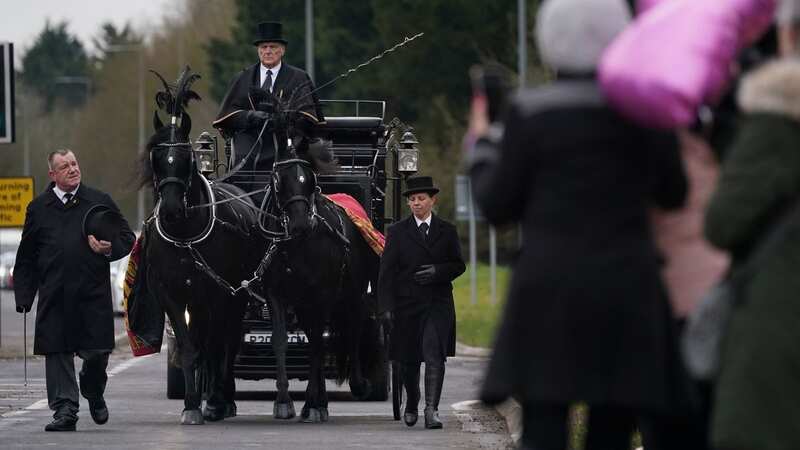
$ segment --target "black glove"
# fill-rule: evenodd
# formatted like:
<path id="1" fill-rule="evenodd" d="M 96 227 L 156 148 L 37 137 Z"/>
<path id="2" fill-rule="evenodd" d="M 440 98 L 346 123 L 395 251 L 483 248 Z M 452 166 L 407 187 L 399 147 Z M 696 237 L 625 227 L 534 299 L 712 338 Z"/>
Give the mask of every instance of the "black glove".
<path id="1" fill-rule="evenodd" d="M 29 305 L 23 305 L 17 304 L 16 307 L 16 312 L 21 313 L 25 313 L 30 312 L 31 308 L 31 306 Z"/>
<path id="2" fill-rule="evenodd" d="M 391 311 L 384 311 L 379 317 L 380 322 L 383 326 L 385 333 L 391 333 L 393 329 L 393 316 Z"/>
<path id="3" fill-rule="evenodd" d="M 259 127 L 263 126 L 264 122 L 269 118 L 269 114 L 263 111 L 247 111 L 247 124 L 249 128 L 255 127 Z"/>
<path id="4" fill-rule="evenodd" d="M 436 270 L 434 265 L 421 265 L 414 274 L 414 281 L 421 285 L 426 285 L 431 284 L 434 280 Z"/>

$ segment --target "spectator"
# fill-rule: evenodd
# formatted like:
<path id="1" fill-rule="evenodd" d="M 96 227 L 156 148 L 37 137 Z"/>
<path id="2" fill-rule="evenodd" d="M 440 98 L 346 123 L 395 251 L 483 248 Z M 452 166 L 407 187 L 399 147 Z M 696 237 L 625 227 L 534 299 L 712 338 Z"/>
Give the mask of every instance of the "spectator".
<path id="1" fill-rule="evenodd" d="M 511 102 L 499 143 L 490 136 L 485 97 L 474 98 L 466 144 L 475 197 L 488 221 L 497 225 L 522 221 L 524 240 L 481 394 L 483 400 L 492 404 L 513 397 L 523 403 L 523 448 L 566 449 L 568 409 L 575 401 L 589 404 L 587 449 L 628 449 L 637 417 L 671 413 L 686 396 L 669 305 L 659 273 L 658 252 L 652 238 L 648 213 L 650 205 L 676 209 L 684 204 L 687 185 L 674 134 L 643 129 L 623 119 L 606 105 L 595 80 L 596 65 L 603 50 L 630 21 L 630 11 L 624 0 L 547 0 L 540 8 L 535 31 L 542 60 L 558 74 L 555 83 L 522 93 Z M 668 448 L 663 442 L 644 442 L 647 449 Z"/>
<path id="2" fill-rule="evenodd" d="M 800 305 L 797 301 L 800 281 L 796 275 L 800 258 L 800 247 L 796 238 L 800 228 L 795 217 L 783 240 L 750 277 L 747 284 L 738 290 L 738 306 L 734 309 L 725 340 L 712 411 L 712 443 L 719 450 L 756 449 L 763 450 L 800 448 L 800 436 L 797 432 L 797 421 L 800 416 L 800 404 L 795 400 L 800 393 L 800 350 L 796 344 L 800 339 Z M 712 197 L 706 214 L 705 233 L 711 243 L 731 254 L 734 268 L 744 263 L 774 223 L 797 204 L 800 197 L 800 74 L 800 62 L 790 58 L 765 64 L 743 79 L 738 95 L 739 104 L 745 115 L 741 128 L 723 164 L 719 185 Z"/>

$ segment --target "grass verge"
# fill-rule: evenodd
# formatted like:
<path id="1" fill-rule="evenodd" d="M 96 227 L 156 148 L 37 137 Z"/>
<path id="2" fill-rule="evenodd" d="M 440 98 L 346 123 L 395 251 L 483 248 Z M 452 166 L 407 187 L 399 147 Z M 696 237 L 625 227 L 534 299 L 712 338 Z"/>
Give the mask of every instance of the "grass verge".
<path id="1" fill-rule="evenodd" d="M 477 347 L 490 347 L 494 338 L 505 300 L 510 274 L 510 268 L 497 265 L 496 270 L 497 293 L 494 304 L 490 299 L 490 267 L 485 264 L 478 264 L 476 268 L 476 301 L 473 305 L 471 298 L 470 267 L 458 278 L 454 282 L 454 296 L 456 312 L 457 341 L 467 345 Z"/>

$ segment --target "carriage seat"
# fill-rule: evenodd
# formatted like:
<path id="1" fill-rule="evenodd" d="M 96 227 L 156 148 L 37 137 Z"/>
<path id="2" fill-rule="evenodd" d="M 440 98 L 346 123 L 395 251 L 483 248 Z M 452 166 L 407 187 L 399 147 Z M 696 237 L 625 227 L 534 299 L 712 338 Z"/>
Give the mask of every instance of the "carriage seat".
<path id="1" fill-rule="evenodd" d="M 354 116 L 340 116 L 338 117 L 327 117 L 326 122 L 320 125 L 323 129 L 364 129 L 380 127 L 383 123 L 382 118 L 378 117 Z"/>
<path id="2" fill-rule="evenodd" d="M 326 122 L 319 125 L 317 132 L 319 137 L 332 141 L 335 148 L 348 147 L 354 146 L 358 147 L 377 148 L 379 137 L 383 135 L 384 129 L 383 121 L 381 117 L 359 116 L 338 116 L 326 118 Z"/>

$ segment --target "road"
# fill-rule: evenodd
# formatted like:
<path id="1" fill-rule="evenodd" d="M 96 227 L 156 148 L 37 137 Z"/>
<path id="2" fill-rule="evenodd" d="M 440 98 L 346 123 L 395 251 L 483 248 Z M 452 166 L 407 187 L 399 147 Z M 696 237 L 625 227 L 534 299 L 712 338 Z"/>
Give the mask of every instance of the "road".
<path id="1" fill-rule="evenodd" d="M 449 359 L 440 410 L 444 430 L 424 430 L 422 417 L 416 427 L 410 428 L 392 418 L 391 402 L 359 402 L 352 399 L 346 386 L 339 387 L 329 382 L 330 400 L 330 421 L 323 424 L 306 424 L 295 421 L 277 421 L 271 417 L 274 383 L 271 379 L 257 382 L 237 380 L 238 417 L 200 426 L 180 426 L 179 421 L 183 401 L 166 399 L 166 353 L 133 359 L 124 340 L 111 356 L 106 398 L 110 411 L 110 421 L 101 427 L 93 423 L 88 413 L 88 406 L 82 398 L 77 433 L 45 433 L 42 427 L 51 420 L 51 411 L 47 408 L 43 358 L 28 357 L 28 386 L 24 386 L 23 359 L 10 357 L 0 359 L 0 440 L 4 449 L 57 447 L 63 449 L 216 449 L 220 448 L 329 449 L 359 448 L 380 449 L 427 449 L 448 448 L 471 449 L 511 449 L 511 442 L 504 422 L 495 411 L 472 403 L 480 377 L 486 362 L 484 358 L 460 356 Z M 300 411 L 305 383 L 293 379 L 291 387 L 296 410 Z M 3 303 L 11 296 L 4 292 Z"/>

